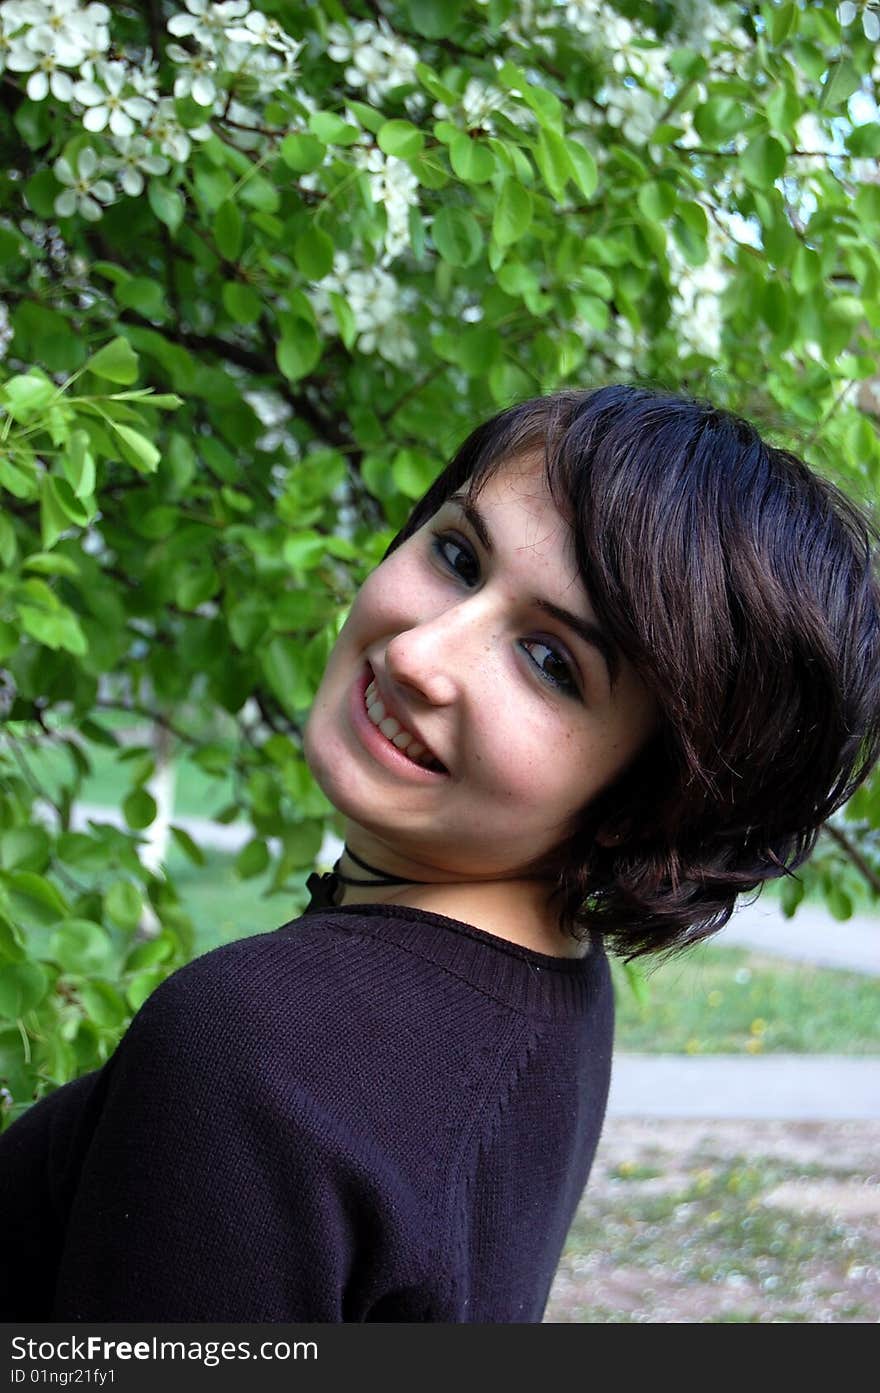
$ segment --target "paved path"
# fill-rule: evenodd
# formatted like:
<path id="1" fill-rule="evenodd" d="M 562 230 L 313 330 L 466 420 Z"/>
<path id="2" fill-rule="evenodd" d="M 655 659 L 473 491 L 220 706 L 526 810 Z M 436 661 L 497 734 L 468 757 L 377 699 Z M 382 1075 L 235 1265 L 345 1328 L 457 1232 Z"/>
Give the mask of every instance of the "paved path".
<path id="1" fill-rule="evenodd" d="M 793 1120 L 880 1119 L 880 1058 L 826 1055 L 703 1056 L 618 1054 L 614 1058 L 608 1117 L 731 1118 Z"/>
<path id="2" fill-rule="evenodd" d="M 711 940 L 719 944 L 742 947 L 824 967 L 844 969 L 870 975 L 880 975 L 880 918 L 854 917 L 845 921 L 836 920 L 820 908 L 812 905 L 801 905 L 792 919 L 786 919 L 771 900 L 759 900 L 754 906 L 742 905 L 735 910 L 730 923 Z"/>

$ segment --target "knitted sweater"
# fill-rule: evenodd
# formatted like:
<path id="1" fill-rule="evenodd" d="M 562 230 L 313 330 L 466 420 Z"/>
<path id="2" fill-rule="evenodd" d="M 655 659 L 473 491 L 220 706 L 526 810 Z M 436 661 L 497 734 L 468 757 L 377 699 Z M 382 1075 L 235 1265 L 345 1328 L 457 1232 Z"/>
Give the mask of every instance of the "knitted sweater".
<path id="1" fill-rule="evenodd" d="M 614 1008 L 607 960 L 597 941 L 583 959 L 549 957 L 435 912 L 377 903 L 314 911 L 275 930 L 218 947 L 174 972 L 142 1005 L 108 1063 L 38 1101 L 0 1136 L 0 1319 L 8 1321 L 449 1322 L 540 1322 L 566 1236 L 587 1179 L 603 1120 L 609 1081 Z"/>

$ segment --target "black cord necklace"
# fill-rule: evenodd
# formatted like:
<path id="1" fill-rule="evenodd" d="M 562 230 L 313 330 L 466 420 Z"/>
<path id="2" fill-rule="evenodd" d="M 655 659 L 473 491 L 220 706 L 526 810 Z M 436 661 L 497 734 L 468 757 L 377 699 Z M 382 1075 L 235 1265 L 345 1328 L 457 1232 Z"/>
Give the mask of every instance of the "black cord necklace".
<path id="1" fill-rule="evenodd" d="M 337 859 L 332 871 L 323 873 L 312 872 L 307 879 L 306 886 L 310 893 L 311 899 L 304 913 L 308 913 L 315 910 L 335 907 L 337 892 L 342 884 L 368 886 L 414 884 L 424 884 L 431 883 L 390 876 L 380 869 L 372 866 L 359 857 L 345 843 L 344 851 L 357 865 L 374 873 L 374 878 L 354 878 L 346 876 L 338 869 L 343 855 Z"/>

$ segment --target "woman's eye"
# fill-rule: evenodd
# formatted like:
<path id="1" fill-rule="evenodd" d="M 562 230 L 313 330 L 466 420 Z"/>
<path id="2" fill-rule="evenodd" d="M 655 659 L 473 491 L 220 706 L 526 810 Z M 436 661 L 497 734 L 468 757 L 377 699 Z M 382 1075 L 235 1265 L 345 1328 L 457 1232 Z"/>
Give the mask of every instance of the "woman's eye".
<path id="1" fill-rule="evenodd" d="M 544 681 L 566 694 L 579 697 L 580 693 L 577 683 L 573 678 L 570 663 L 555 649 L 543 640 L 522 640 L 521 645 L 527 652 L 533 648 L 546 655 L 535 658 L 530 655 L 530 659 Z M 452 533 L 433 533 L 432 550 L 446 568 L 468 584 L 472 584 L 479 577 L 479 565 L 470 548 L 462 544 Z"/>
<path id="2" fill-rule="evenodd" d="M 434 552 L 448 569 L 452 571 L 467 583 L 471 583 L 479 576 L 479 567 L 476 559 L 468 548 L 462 545 L 452 534 L 440 533 L 435 533 L 432 548 Z M 471 573 L 467 574 L 459 568 L 462 557 L 466 568 L 471 568 Z M 450 556 L 450 548 L 453 554 L 458 553 L 458 557 Z"/>
<path id="3" fill-rule="evenodd" d="M 537 648 L 539 656 L 530 658 L 545 680 L 562 691 L 573 696 L 579 696 L 579 689 L 572 677 L 570 665 L 552 646 L 542 640 L 522 640 L 522 646 L 526 651 Z M 540 657 L 541 650 L 548 656 Z"/>

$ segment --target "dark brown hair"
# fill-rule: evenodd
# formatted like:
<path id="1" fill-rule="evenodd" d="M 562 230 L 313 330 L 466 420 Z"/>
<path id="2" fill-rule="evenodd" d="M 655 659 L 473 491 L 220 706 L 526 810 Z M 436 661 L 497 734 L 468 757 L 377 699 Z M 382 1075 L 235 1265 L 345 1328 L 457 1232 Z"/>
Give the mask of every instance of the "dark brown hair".
<path id="1" fill-rule="evenodd" d="M 483 483 L 504 463 L 543 448 L 547 484 L 558 509 L 571 525 L 580 575 L 602 626 L 652 691 L 661 712 L 660 728 L 617 779 L 582 810 L 567 840 L 525 871 L 551 879 L 562 930 L 579 939 L 596 930 L 626 957 L 683 949 L 723 927 L 740 895 L 795 869 L 810 855 L 823 822 L 850 797 L 880 755 L 880 593 L 877 527 L 864 511 L 792 453 L 766 444 L 753 425 L 709 403 L 640 387 L 611 386 L 592 391 L 567 390 L 512 406 L 475 429 L 414 509 L 386 556 L 429 520 L 451 493 L 464 488 L 475 499 Z"/>

